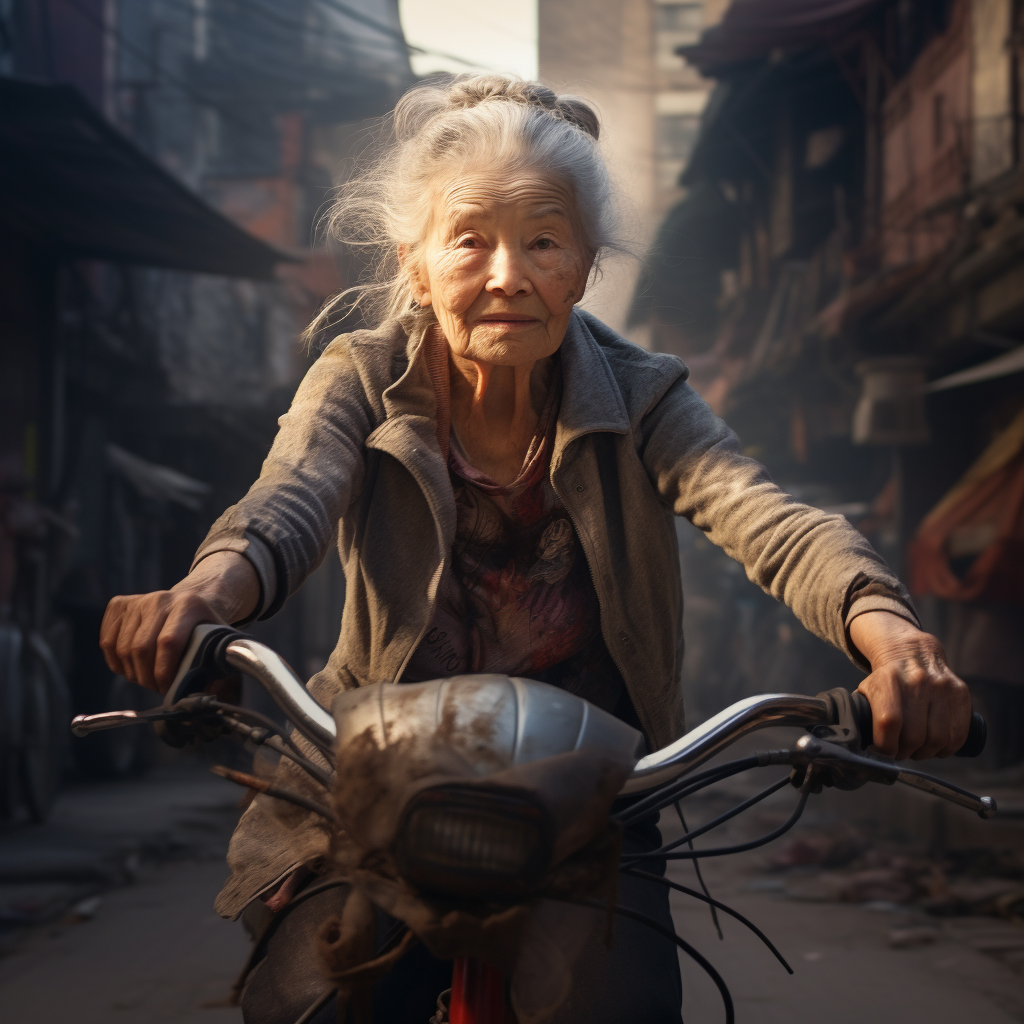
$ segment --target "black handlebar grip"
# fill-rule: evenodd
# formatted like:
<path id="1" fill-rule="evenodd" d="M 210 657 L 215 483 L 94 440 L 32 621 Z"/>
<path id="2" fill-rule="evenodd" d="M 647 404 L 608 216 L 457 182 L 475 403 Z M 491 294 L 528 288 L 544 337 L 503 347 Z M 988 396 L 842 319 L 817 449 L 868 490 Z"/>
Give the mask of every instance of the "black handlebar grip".
<path id="1" fill-rule="evenodd" d="M 987 739 L 987 723 L 981 714 L 972 712 L 968 736 L 961 748 L 954 755 L 958 757 L 977 757 L 983 752 Z M 866 696 L 859 692 L 855 692 L 851 695 L 853 707 L 864 747 L 871 745 L 873 733 L 873 722 L 870 704 Z"/>
<path id="2" fill-rule="evenodd" d="M 977 757 L 983 752 L 987 739 L 987 724 L 982 715 L 976 712 L 972 712 L 970 725 L 967 739 L 961 748 L 956 752 L 955 757 Z"/>

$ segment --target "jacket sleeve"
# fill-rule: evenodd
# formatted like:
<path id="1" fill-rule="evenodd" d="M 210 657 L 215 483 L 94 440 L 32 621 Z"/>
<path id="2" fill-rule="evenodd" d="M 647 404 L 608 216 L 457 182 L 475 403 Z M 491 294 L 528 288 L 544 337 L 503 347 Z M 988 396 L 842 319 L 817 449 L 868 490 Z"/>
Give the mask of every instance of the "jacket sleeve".
<path id="1" fill-rule="evenodd" d="M 749 579 L 771 596 L 785 603 L 811 632 L 845 652 L 857 664 L 866 668 L 866 662 L 849 640 L 849 624 L 855 616 L 871 610 L 889 610 L 919 624 L 908 592 L 867 540 L 842 515 L 830 514 L 797 501 L 774 484 L 764 466 L 744 454 L 734 433 L 683 379 L 678 379 L 642 421 L 641 456 L 657 492 L 677 515 L 685 516 L 713 542 L 743 566 Z"/>
<path id="2" fill-rule="evenodd" d="M 322 561 L 337 529 L 338 522 L 360 490 L 364 473 L 364 443 L 379 417 L 372 398 L 368 396 L 352 353 L 353 339 L 345 335 L 331 343 L 308 372 L 299 387 L 288 412 L 278 420 L 280 428 L 258 478 L 245 496 L 217 519 L 197 553 L 193 566 L 210 554 L 230 549 L 248 557 L 260 580 L 262 594 L 256 617 L 265 618 L 275 613 Z"/>

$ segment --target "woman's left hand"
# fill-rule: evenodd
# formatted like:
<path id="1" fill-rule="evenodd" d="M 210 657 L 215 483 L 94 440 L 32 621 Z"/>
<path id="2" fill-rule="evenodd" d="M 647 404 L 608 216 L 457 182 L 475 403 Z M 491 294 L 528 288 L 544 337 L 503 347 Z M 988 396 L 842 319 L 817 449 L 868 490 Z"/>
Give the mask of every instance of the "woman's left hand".
<path id="1" fill-rule="evenodd" d="M 886 611 L 874 611 L 857 616 L 850 624 L 850 639 L 871 665 L 872 672 L 857 689 L 869 699 L 873 715 L 873 742 L 877 750 L 900 759 L 923 759 L 953 755 L 966 742 L 971 716 L 971 698 L 966 685 L 947 666 L 943 648 L 935 637 L 922 631 L 905 619 Z"/>

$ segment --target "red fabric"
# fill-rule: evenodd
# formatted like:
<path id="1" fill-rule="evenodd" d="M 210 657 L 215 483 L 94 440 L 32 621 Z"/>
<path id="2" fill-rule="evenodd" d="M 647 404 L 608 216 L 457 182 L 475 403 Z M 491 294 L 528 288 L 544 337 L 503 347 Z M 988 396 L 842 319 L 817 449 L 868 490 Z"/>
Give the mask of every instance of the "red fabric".
<path id="1" fill-rule="evenodd" d="M 945 500 L 922 524 L 908 550 L 911 591 L 920 594 L 930 593 L 945 599 L 963 601 L 984 599 L 998 601 L 1024 602 L 1024 454 L 1023 450 L 994 472 L 966 487 L 951 501 Z M 950 542 L 956 531 L 977 528 L 993 531 L 993 539 L 974 559 L 961 577 L 951 566 Z"/>

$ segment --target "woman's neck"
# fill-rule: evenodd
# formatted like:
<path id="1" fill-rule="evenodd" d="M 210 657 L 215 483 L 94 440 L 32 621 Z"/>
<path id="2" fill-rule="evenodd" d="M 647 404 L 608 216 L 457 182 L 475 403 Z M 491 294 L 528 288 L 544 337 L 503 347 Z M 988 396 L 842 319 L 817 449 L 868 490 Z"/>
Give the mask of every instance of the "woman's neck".
<path id="1" fill-rule="evenodd" d="M 449 358 L 452 427 L 472 465 L 502 485 L 510 484 L 518 476 L 535 433 L 546 398 L 553 363 L 551 358 L 516 366 L 495 365 L 466 359 L 451 353 Z"/>

